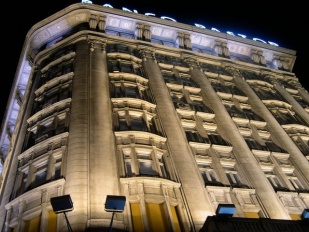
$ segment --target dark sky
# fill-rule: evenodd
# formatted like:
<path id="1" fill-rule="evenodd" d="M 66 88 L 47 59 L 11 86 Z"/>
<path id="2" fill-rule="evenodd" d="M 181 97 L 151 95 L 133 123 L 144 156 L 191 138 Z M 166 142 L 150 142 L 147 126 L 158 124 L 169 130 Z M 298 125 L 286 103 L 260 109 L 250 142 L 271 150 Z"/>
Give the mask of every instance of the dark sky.
<path id="1" fill-rule="evenodd" d="M 178 22 L 188 24 L 193 26 L 195 22 L 202 25 L 209 29 L 213 27 L 218 29 L 222 32 L 231 31 L 237 33 L 246 35 L 250 38 L 256 37 L 266 41 L 271 41 L 277 43 L 281 47 L 297 51 L 297 58 L 293 71 L 299 79 L 302 85 L 309 90 L 309 84 L 307 80 L 309 72 L 305 72 L 309 64 L 305 65 L 305 61 L 309 59 L 305 58 L 305 54 L 309 54 L 308 30 L 309 14 L 308 7 L 304 0 L 282 1 L 261 0 L 257 1 L 226 1 L 214 0 L 210 1 L 196 0 L 182 1 L 168 0 L 111 0 L 107 1 L 103 0 L 92 0 L 93 4 L 102 5 L 107 3 L 118 9 L 125 7 L 132 10 L 134 9 L 142 14 L 150 12 L 156 14 L 157 17 L 165 16 L 173 18 Z M 2 53 L 7 55 L 2 57 L 2 62 L 0 83 L 2 88 L 0 107 L 0 119 L 2 120 L 11 88 L 19 58 L 26 34 L 34 24 L 72 4 L 82 2 L 77 0 L 51 0 L 47 1 L 39 0 L 22 1 L 5 1 L 1 4 L 4 12 L 7 8 L 7 13 L 1 15 L 2 27 Z"/>

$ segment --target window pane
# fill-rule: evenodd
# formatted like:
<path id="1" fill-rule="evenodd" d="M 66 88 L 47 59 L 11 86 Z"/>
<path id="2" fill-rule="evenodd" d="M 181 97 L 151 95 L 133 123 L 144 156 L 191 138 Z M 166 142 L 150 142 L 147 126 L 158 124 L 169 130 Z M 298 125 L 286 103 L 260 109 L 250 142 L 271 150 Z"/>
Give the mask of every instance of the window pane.
<path id="1" fill-rule="evenodd" d="M 172 221 L 174 225 L 175 231 L 176 232 L 181 232 L 181 227 L 178 219 L 178 215 L 177 212 L 176 207 L 170 206 L 172 217 Z"/>
<path id="2" fill-rule="evenodd" d="M 149 223 L 150 231 L 170 232 L 171 231 L 168 227 L 167 216 L 163 204 L 160 204 L 146 203 L 146 207 L 147 217 Z"/>
<path id="3" fill-rule="evenodd" d="M 134 130 L 143 131 L 147 131 L 147 128 L 142 118 L 135 118 L 131 120 L 131 129 Z"/>
<path id="4" fill-rule="evenodd" d="M 43 171 L 39 173 L 35 176 L 35 181 L 34 179 L 33 187 L 36 187 L 41 185 L 45 183 L 46 181 L 47 170 Z"/>
<path id="5" fill-rule="evenodd" d="M 155 173 L 152 168 L 152 163 L 148 161 L 149 162 L 145 161 L 139 161 L 139 166 L 140 174 L 143 175 L 155 175 Z"/>
<path id="6" fill-rule="evenodd" d="M 55 172 L 54 179 L 59 179 L 61 176 L 61 164 L 60 166 L 59 164 L 55 166 Z"/>
<path id="7" fill-rule="evenodd" d="M 133 231 L 136 232 L 144 232 L 143 224 L 142 219 L 141 211 L 140 208 L 140 204 L 138 203 L 132 203 L 130 204 L 131 208 L 131 212 L 133 225 Z"/>
<path id="8" fill-rule="evenodd" d="M 132 170 L 132 166 L 131 161 L 125 161 L 126 175 L 128 176 L 132 176 L 133 174 Z"/>

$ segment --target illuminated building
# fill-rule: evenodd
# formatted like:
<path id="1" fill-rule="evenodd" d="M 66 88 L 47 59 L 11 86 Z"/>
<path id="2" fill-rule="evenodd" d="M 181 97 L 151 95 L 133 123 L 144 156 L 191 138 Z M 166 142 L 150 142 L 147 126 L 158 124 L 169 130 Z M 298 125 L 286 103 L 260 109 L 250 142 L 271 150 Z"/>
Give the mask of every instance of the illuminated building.
<path id="1" fill-rule="evenodd" d="M 206 219 L 214 217 L 219 204 L 232 204 L 236 207 L 232 218 L 238 220 L 259 218 L 285 221 L 293 223 L 302 221 L 302 212 L 309 208 L 309 94 L 301 85 L 292 70 L 296 56 L 295 51 L 270 44 L 155 17 L 92 4 L 79 3 L 70 6 L 33 26 L 26 36 L 2 127 L 0 144 L 3 157 L 0 206 L 0 226 L 3 231 L 65 231 L 66 225 L 63 215 L 55 214 L 49 198 L 70 194 L 75 208 L 67 214 L 73 231 L 94 231 L 108 228 L 113 214 L 104 210 L 106 195 L 126 196 L 125 210 L 115 214 L 112 227 L 122 231 L 198 231 L 202 229 Z"/>

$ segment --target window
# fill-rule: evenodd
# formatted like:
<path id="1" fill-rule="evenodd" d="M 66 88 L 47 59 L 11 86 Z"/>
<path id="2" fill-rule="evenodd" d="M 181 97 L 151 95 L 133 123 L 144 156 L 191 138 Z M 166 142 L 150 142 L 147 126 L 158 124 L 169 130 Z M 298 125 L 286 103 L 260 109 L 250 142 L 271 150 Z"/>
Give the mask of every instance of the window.
<path id="1" fill-rule="evenodd" d="M 214 53 L 213 49 L 211 47 L 207 47 L 195 44 L 192 44 L 192 51 L 206 54 L 210 54 L 213 55 Z"/>
<path id="2" fill-rule="evenodd" d="M 269 140 L 265 140 L 265 144 L 267 149 L 265 149 L 269 151 L 276 152 L 287 153 L 284 149 L 275 144 L 273 141 Z"/>
<path id="3" fill-rule="evenodd" d="M 169 71 L 162 71 L 162 74 L 164 79 L 166 83 L 176 84 L 180 84 L 177 78 L 174 73 L 175 72 Z"/>
<path id="4" fill-rule="evenodd" d="M 271 85 L 264 83 L 266 84 L 258 83 L 251 83 L 250 81 L 249 85 L 250 84 L 252 88 L 261 100 L 276 100 L 284 102 L 288 102 L 280 95 L 282 94 L 278 93 L 275 89 L 273 89 Z"/>
<path id="5" fill-rule="evenodd" d="M 26 138 L 24 141 L 23 151 L 24 151 L 33 146 L 44 141 L 49 138 L 68 131 L 69 127 L 67 117 L 69 113 L 68 104 L 69 101 L 65 101 L 53 108 L 49 111 L 37 113 L 30 118 L 29 119 L 28 132 L 27 130 Z"/>
<path id="6" fill-rule="evenodd" d="M 40 85 L 42 85 L 55 78 L 66 74 L 74 71 L 74 65 L 72 61 L 72 60 L 68 61 L 65 61 L 54 66 L 49 68 L 46 73 L 42 74 L 41 78 L 40 79 Z"/>
<path id="7" fill-rule="evenodd" d="M 107 53 L 123 53 L 133 55 L 137 55 L 137 52 L 133 49 L 128 46 L 121 44 L 107 44 L 107 49 L 106 47 Z"/>
<path id="8" fill-rule="evenodd" d="M 214 132 L 208 132 L 208 136 L 211 144 L 214 144 L 226 146 L 230 146 L 229 142 L 228 142 L 221 137 L 218 133 Z"/>
<path id="9" fill-rule="evenodd" d="M 238 201 L 238 203 L 243 211 L 245 217 L 248 218 L 259 218 L 260 216 L 264 217 L 263 213 L 259 204 L 255 190 L 256 189 L 246 189 L 234 188 L 232 191 L 234 192 Z M 241 231 L 241 228 L 240 228 L 235 231 Z"/>
<path id="10" fill-rule="evenodd" d="M 263 146 L 254 139 L 250 137 L 244 136 L 244 139 L 250 149 L 263 150 Z"/>
<path id="11" fill-rule="evenodd" d="M 54 141 L 54 143 L 46 143 L 41 145 L 42 150 L 36 149 L 34 153 L 34 151 L 28 151 L 23 154 L 19 159 L 18 171 L 15 182 L 13 198 L 17 197 L 27 191 L 40 186 L 48 182 L 62 178 L 62 156 L 67 151 L 63 143 L 64 142 L 63 138 L 59 138 L 58 141 Z M 50 147 L 55 148 L 51 151 Z"/>
<path id="12" fill-rule="evenodd" d="M 124 112 L 118 111 L 119 126 L 118 128 L 120 131 L 129 130 L 147 131 L 147 127 L 144 119 L 142 114 L 136 115 L 138 114 L 131 114 L 127 111 Z"/>
<path id="13" fill-rule="evenodd" d="M 130 195 L 129 200 L 129 205 L 130 209 L 129 214 L 131 217 L 132 223 L 129 223 L 129 231 L 141 232 L 146 231 L 157 231 L 168 232 L 172 231 L 175 232 L 188 231 L 191 229 L 183 227 L 186 227 L 186 223 L 182 223 L 183 220 L 185 220 L 179 212 L 177 207 L 182 207 L 174 203 L 182 202 L 182 200 L 177 198 L 179 195 L 179 191 L 178 187 L 174 186 L 173 187 L 168 185 L 166 186 L 164 182 L 158 182 L 154 185 L 161 187 L 156 187 L 155 191 L 149 189 L 148 184 L 143 182 L 136 183 L 136 181 L 132 182 L 128 179 L 127 185 L 129 188 Z M 139 185 L 138 189 L 139 194 L 142 194 L 145 198 L 144 202 L 141 202 L 140 197 L 138 197 L 136 189 L 138 184 Z M 169 204 L 165 199 L 169 198 Z M 162 186 L 165 186 L 165 190 L 162 189 Z"/>
<path id="14" fill-rule="evenodd" d="M 181 58 L 177 57 L 175 57 L 167 55 L 157 53 L 156 52 L 155 57 L 157 61 L 157 62 L 162 63 L 176 65 L 174 66 L 186 67 L 185 63 L 183 62 Z M 157 42 L 160 43 L 162 42 Z"/>
<path id="15" fill-rule="evenodd" d="M 164 204 L 158 204 L 150 203 L 146 203 L 146 212 L 150 231 L 163 231 L 161 232 L 167 231 L 165 232 L 171 231 L 167 228 L 169 227 L 168 224 L 166 212 Z"/>
<path id="16" fill-rule="evenodd" d="M 201 68 L 206 72 L 210 72 L 218 74 L 222 74 L 224 75 L 231 76 L 230 72 L 223 68 L 222 66 L 216 65 L 205 63 L 200 63 Z"/>
<path id="17" fill-rule="evenodd" d="M 223 164 L 223 168 L 225 172 L 227 178 L 231 186 L 244 187 L 246 186 L 241 179 L 238 172 L 237 171 L 234 166 L 235 165 L 231 165 Z"/>
<path id="18" fill-rule="evenodd" d="M 154 118 L 154 114 L 149 112 L 145 110 L 129 109 L 124 110 L 126 109 L 119 108 L 121 109 L 114 109 L 115 113 L 114 128 L 117 131 L 131 131 L 129 130 L 138 131 L 143 131 L 152 133 L 157 134 L 161 134 L 160 129 L 162 127 L 158 126 L 159 122 Z"/>
<path id="19" fill-rule="evenodd" d="M 301 214 L 304 209 L 304 205 L 306 205 L 306 204 L 303 200 L 299 193 L 291 192 L 277 192 L 278 195 L 283 205 L 291 217 L 292 220 L 301 220 Z"/>
<path id="20" fill-rule="evenodd" d="M 294 173 L 295 172 L 291 171 L 289 172 L 285 172 L 286 175 L 289 181 L 295 190 L 303 190 L 305 189 L 301 182 L 300 182 L 298 178 Z"/>
<path id="21" fill-rule="evenodd" d="M 273 103 L 269 103 L 271 104 L 267 104 L 267 106 L 270 111 L 279 123 L 283 125 L 286 124 L 297 124 L 304 125 L 308 126 L 306 121 L 303 120 L 297 113 L 292 111 L 292 109 L 288 109 L 280 105 L 275 104 Z"/>
<path id="22" fill-rule="evenodd" d="M 287 189 L 282 183 L 279 179 L 278 177 L 273 170 L 264 170 L 266 169 L 263 170 L 266 176 L 273 187 L 276 191 L 284 190 L 288 190 Z"/>
<path id="23" fill-rule="evenodd" d="M 203 101 L 193 100 L 191 105 L 194 110 L 195 108 L 195 111 L 203 112 L 208 113 L 212 113 L 212 114 L 214 113 L 213 110 L 212 110 L 208 107 L 205 105 Z"/>
<path id="24" fill-rule="evenodd" d="M 24 227 L 23 231 L 25 232 L 40 231 L 40 224 L 41 218 L 40 216 L 36 216 L 36 217 L 29 220 L 25 220 L 24 223 Z"/>
<path id="25" fill-rule="evenodd" d="M 202 137 L 198 132 L 194 129 L 185 128 L 185 133 L 188 141 L 191 142 L 208 143 L 210 143 L 209 139 L 207 138 Z"/>
<path id="26" fill-rule="evenodd" d="M 189 71 L 182 71 L 178 70 L 179 75 L 179 79 L 180 83 L 184 86 L 195 87 L 199 87 L 197 83 L 192 79 L 190 73 L 189 75 Z"/>
<path id="27" fill-rule="evenodd" d="M 183 93 L 178 91 L 172 91 L 174 90 L 170 91 L 171 97 L 175 108 L 178 109 L 187 110 L 191 110 L 191 108 L 186 99 L 183 95 Z"/>
<path id="28" fill-rule="evenodd" d="M 68 46 L 67 46 L 58 50 L 52 54 L 49 58 L 49 61 L 47 62 L 50 62 L 59 58 L 66 55 L 74 52 L 75 50 L 75 45 L 70 45 Z"/>
<path id="29" fill-rule="evenodd" d="M 139 145 L 141 146 L 133 146 L 135 147 L 128 146 L 124 146 L 120 148 L 121 153 L 124 164 L 125 174 L 126 177 L 139 176 L 152 176 L 158 177 L 167 178 L 167 174 L 165 165 L 164 161 L 164 157 L 165 151 L 161 150 L 157 148 L 153 148 L 149 146 L 145 146 Z"/>
<path id="30" fill-rule="evenodd" d="M 141 76 L 144 76 L 144 72 L 141 65 L 135 61 L 123 58 L 119 58 L 117 59 L 113 57 L 109 57 L 108 60 L 108 71 L 111 73 L 117 73 L 121 72 L 126 73 L 130 73 Z"/>
<path id="31" fill-rule="evenodd" d="M 246 118 L 246 115 L 234 105 L 228 104 L 225 103 L 224 105 L 227 111 L 231 117 Z"/>
<path id="32" fill-rule="evenodd" d="M 31 188 L 34 188 L 39 186 L 45 183 L 47 178 L 47 160 L 43 160 L 45 161 L 35 164 L 32 165 L 32 169 L 34 169 L 35 170 L 33 174 L 33 182 L 31 184 Z"/>
<path id="33" fill-rule="evenodd" d="M 144 100 L 149 102 L 153 102 L 152 97 L 150 93 L 146 79 L 141 78 L 137 80 L 135 79 L 133 80 L 128 77 L 125 77 L 111 76 L 110 86 L 111 96 L 113 98 L 136 98 Z"/>
<path id="34" fill-rule="evenodd" d="M 246 80 L 260 80 L 265 81 L 265 79 L 260 75 L 256 73 L 248 71 L 242 70 L 240 71 L 242 76 L 245 77 Z"/>
<path id="35" fill-rule="evenodd" d="M 289 135 L 293 138 L 292 139 L 297 146 L 304 155 L 308 155 L 309 153 L 309 136 L 307 135 L 303 135 L 301 136 L 297 134 L 295 135 Z"/>
<path id="36" fill-rule="evenodd" d="M 152 36 L 151 41 L 153 43 L 154 43 L 167 46 L 172 47 L 177 47 L 175 41 L 171 40 L 173 39 L 163 38 L 165 37 Z"/>
<path id="37" fill-rule="evenodd" d="M 114 91 L 114 96 L 117 97 L 137 98 L 140 98 L 140 93 L 138 87 L 135 85 L 131 85 L 125 84 L 121 86 L 115 86 Z"/>
<path id="38" fill-rule="evenodd" d="M 34 145 L 40 143 L 45 140 L 51 137 L 67 131 L 68 131 L 67 118 L 68 112 L 64 111 L 60 112 L 59 111 L 57 115 L 52 115 L 39 121 L 32 123 L 35 125 L 31 126 L 29 126 L 28 131 L 26 137 L 24 149 L 25 150 Z"/>
<path id="39" fill-rule="evenodd" d="M 209 163 L 201 162 L 197 161 L 198 167 L 205 184 L 205 186 L 210 185 L 222 185 L 218 180 L 218 178 L 216 174 L 214 169 L 211 167 L 211 163 Z"/>
<path id="40" fill-rule="evenodd" d="M 126 30 L 113 27 L 107 26 L 105 30 L 105 33 L 108 34 L 116 36 L 118 36 L 126 38 L 133 39 L 135 38 L 134 31 Z"/>
<path id="41" fill-rule="evenodd" d="M 59 80 L 59 83 L 55 84 L 57 85 L 49 88 L 51 89 L 48 89 L 48 85 L 45 89 L 43 94 L 38 96 L 35 101 L 33 112 L 37 112 L 40 110 L 52 105 L 53 104 L 63 100 L 66 99 L 70 98 L 72 93 L 71 94 L 72 86 L 72 81 L 67 81 L 64 83 L 60 83 L 63 81 Z"/>
<path id="42" fill-rule="evenodd" d="M 46 154 L 38 159 L 31 160 L 20 167 L 19 175 L 18 180 L 15 184 L 16 184 L 15 188 L 17 188 L 16 196 L 18 196 L 29 190 L 33 189 L 46 183 L 49 181 L 54 180 L 61 178 L 61 167 L 62 153 L 54 154 L 49 156 Z"/>
<path id="43" fill-rule="evenodd" d="M 260 121 L 264 122 L 262 121 L 265 121 L 262 117 L 257 114 L 250 108 L 242 108 L 242 112 L 244 113 L 246 118 L 250 120 Z"/>

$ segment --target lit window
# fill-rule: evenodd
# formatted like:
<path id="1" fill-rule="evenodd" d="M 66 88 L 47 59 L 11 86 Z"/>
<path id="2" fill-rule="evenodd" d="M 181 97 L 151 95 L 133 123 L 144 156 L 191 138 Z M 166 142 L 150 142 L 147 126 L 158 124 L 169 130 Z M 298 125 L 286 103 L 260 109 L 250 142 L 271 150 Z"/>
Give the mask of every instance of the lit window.
<path id="1" fill-rule="evenodd" d="M 128 177 L 135 176 L 154 176 L 167 178 L 167 174 L 164 162 L 164 151 L 159 149 L 146 146 L 142 146 L 130 147 L 126 146 L 121 148 L 125 171 L 125 175 Z"/>
<path id="2" fill-rule="evenodd" d="M 214 169 L 211 168 L 211 164 L 209 163 L 202 163 L 198 162 L 198 164 L 199 170 L 201 174 L 205 184 L 205 186 L 207 185 L 216 184 L 217 186 L 218 182 L 219 184 L 217 176 Z"/>
<path id="3" fill-rule="evenodd" d="M 228 180 L 232 187 L 233 186 L 241 186 L 239 187 L 245 186 L 239 175 L 239 174 L 233 165 L 223 165 L 223 168 L 225 172 L 226 176 Z"/>
<path id="4" fill-rule="evenodd" d="M 278 177 L 274 172 L 273 170 L 263 170 L 266 176 L 273 187 L 275 189 L 285 189 L 285 187 L 281 182 Z"/>

